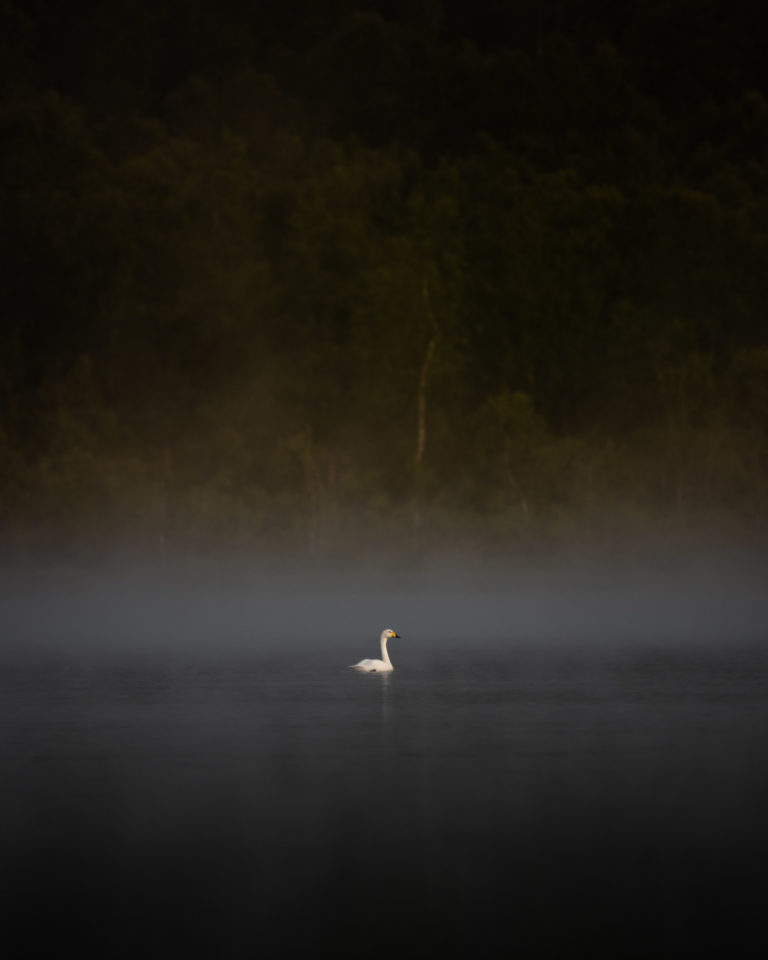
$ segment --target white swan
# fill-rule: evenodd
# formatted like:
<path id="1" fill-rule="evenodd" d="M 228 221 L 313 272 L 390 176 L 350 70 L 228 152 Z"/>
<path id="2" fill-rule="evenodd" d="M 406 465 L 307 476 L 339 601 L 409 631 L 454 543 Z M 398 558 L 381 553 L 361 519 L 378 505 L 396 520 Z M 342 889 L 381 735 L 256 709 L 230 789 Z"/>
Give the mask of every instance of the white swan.
<path id="1" fill-rule="evenodd" d="M 391 637 L 399 638 L 399 635 L 393 630 L 388 628 L 383 631 L 381 635 L 380 640 L 382 659 L 364 659 L 350 667 L 353 669 L 360 672 L 392 672 L 394 669 L 387 650 L 387 642 Z"/>

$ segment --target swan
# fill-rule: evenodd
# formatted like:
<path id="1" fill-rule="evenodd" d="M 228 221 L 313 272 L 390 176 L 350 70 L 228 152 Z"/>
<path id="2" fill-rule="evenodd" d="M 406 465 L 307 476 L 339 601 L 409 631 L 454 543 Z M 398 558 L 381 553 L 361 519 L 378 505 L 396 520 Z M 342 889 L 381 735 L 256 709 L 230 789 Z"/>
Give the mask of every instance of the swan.
<path id="1" fill-rule="evenodd" d="M 359 672 L 392 672 L 394 669 L 387 650 L 387 643 L 390 638 L 401 638 L 394 630 L 388 628 L 381 633 L 380 640 L 382 659 L 364 659 L 355 664 L 351 665 L 351 668 Z"/>

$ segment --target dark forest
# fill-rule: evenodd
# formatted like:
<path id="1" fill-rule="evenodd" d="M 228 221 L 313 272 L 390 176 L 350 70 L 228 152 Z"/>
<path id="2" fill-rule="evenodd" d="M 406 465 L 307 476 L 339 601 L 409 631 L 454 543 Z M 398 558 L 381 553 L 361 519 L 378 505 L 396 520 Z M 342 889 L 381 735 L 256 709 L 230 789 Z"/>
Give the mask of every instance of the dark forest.
<path id="1" fill-rule="evenodd" d="M 586 537 L 601 541 L 664 529 L 674 535 L 706 529 L 760 539 L 768 517 L 768 110 L 762 4 L 748 0 L 429 2 L 210 2 L 206 0 L 88 0 L 75 4 L 0 1 L 0 233 L 3 295 L 0 334 L 0 528 L 7 557 L 126 548 L 144 551 L 285 548 L 322 555 L 343 549 L 356 557 L 400 543 L 412 549 L 516 549 Z"/>

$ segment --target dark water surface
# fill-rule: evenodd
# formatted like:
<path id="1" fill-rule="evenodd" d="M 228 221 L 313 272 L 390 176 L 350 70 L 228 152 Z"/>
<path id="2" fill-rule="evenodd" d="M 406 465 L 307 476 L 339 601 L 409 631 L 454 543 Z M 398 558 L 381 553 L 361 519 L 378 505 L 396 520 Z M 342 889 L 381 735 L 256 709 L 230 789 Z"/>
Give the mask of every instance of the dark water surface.
<path id="1" fill-rule="evenodd" d="M 397 952 L 458 950 L 467 956 L 562 956 L 576 951 L 619 957 L 702 953 L 731 957 L 763 955 L 768 943 L 768 651 L 753 644 L 731 645 L 723 642 L 681 646 L 497 642 L 456 645 L 407 658 L 392 676 L 359 675 L 342 670 L 329 640 L 311 651 L 203 657 L 183 662 L 177 655 L 53 658 L 4 664 L 0 686 L 1 840 L 8 932 L 22 932 L 27 956 L 42 942 L 74 947 L 77 956 L 304 956 L 331 947 L 337 956 L 390 955 Z"/>

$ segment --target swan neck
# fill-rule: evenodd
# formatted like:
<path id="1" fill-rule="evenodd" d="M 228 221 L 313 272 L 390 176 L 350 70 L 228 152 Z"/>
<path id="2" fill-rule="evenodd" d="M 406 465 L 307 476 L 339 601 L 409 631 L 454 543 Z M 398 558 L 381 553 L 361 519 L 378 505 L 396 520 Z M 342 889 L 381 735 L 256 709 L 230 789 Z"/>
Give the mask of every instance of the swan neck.
<path id="1" fill-rule="evenodd" d="M 387 637 L 381 637 L 381 647 L 382 659 L 387 665 L 391 667 L 392 665 L 388 652 L 387 647 Z"/>

